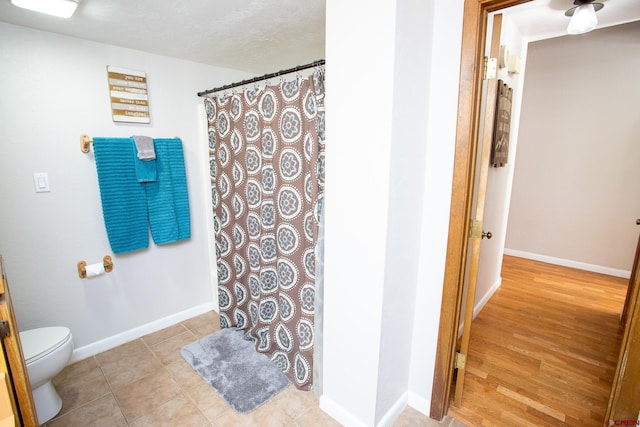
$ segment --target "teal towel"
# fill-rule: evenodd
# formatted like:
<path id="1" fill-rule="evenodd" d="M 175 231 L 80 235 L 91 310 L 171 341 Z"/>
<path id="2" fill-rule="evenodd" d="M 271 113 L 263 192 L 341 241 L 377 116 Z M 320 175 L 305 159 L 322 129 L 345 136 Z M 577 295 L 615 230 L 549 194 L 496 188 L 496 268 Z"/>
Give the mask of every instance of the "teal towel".
<path id="1" fill-rule="evenodd" d="M 136 176 L 138 182 L 142 183 L 155 182 L 157 178 L 156 164 L 156 160 L 141 160 L 136 156 L 134 159 Z"/>
<path id="2" fill-rule="evenodd" d="M 93 137 L 93 144 L 104 220 L 107 233 L 112 250 L 116 254 L 134 251 L 148 247 L 147 204 L 143 187 L 137 180 L 135 166 L 136 152 L 132 138 L 105 138 Z"/>
<path id="3" fill-rule="evenodd" d="M 139 182 L 143 183 L 156 181 L 157 174 L 156 171 L 156 159 L 153 141 L 150 137 L 144 137 L 134 136 L 130 138 L 134 144 L 134 149 L 136 150 L 135 163 L 136 176 Z M 144 144 L 140 144 L 135 141 L 138 139 L 143 138 L 145 142 Z M 145 149 L 141 151 L 139 146 L 141 146 Z M 149 154 L 149 153 L 153 154 L 152 159 Z"/>
<path id="4" fill-rule="evenodd" d="M 190 238 L 190 215 L 186 175 L 182 145 L 182 141 L 178 138 L 159 138 L 154 140 L 156 155 L 156 169 L 157 177 L 156 181 L 143 184 L 146 192 L 149 222 L 153 239 L 156 245 L 171 243 Z"/>

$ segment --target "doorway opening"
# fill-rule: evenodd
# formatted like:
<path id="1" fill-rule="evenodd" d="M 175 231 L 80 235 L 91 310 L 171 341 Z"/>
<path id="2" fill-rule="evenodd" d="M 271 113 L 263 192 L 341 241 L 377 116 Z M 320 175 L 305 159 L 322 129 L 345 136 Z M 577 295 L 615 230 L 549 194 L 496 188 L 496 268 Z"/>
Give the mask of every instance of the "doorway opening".
<path id="1" fill-rule="evenodd" d="M 481 105 L 481 85 L 480 68 L 481 60 L 484 56 L 484 45 L 488 13 L 521 3 L 524 1 L 465 1 L 465 9 L 460 88 L 458 133 L 456 139 L 456 156 L 454 170 L 454 192 L 452 196 L 449 241 L 447 252 L 440 331 L 436 356 L 431 413 L 432 418 L 440 418 L 445 415 L 449 405 L 448 399 L 451 393 L 454 371 L 456 339 L 460 320 L 459 316 L 462 296 L 462 288 L 461 284 L 464 280 L 464 269 L 468 257 L 467 248 L 473 191 L 473 178 L 475 174 L 475 161 L 479 143 L 478 138 L 479 121 Z"/>

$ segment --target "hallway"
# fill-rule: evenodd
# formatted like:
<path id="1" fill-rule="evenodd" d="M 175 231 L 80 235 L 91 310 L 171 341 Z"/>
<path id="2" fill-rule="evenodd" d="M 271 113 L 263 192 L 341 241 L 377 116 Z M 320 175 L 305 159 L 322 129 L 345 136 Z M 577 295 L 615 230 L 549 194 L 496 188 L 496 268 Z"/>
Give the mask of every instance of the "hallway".
<path id="1" fill-rule="evenodd" d="M 509 256 L 505 256 L 502 269 L 502 286 L 473 322 L 462 408 L 452 407 L 448 413 L 470 425 L 491 426 L 602 426 L 623 332 L 619 322 L 620 310 L 624 303 L 628 280 Z"/>

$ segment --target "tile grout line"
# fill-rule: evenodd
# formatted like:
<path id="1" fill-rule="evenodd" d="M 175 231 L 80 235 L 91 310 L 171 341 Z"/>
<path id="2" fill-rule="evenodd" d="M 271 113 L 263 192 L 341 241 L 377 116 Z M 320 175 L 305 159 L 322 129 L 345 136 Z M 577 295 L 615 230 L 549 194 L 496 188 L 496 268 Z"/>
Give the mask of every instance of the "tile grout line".
<path id="1" fill-rule="evenodd" d="M 176 351 L 180 351 L 181 343 L 186 339 L 177 337 L 188 332 L 197 340 L 204 336 L 217 331 L 209 331 L 216 323 L 207 318 L 197 322 L 192 322 L 193 328 L 188 327 L 185 323 L 179 322 L 180 327 L 173 328 L 172 336 L 164 338 L 163 334 L 157 335 L 154 339 L 165 338 L 152 344 L 153 339 L 149 339 L 151 334 L 139 338 L 142 342 L 142 346 L 134 345 L 136 353 L 145 349 L 153 355 L 148 362 L 160 362 L 154 372 L 163 376 L 167 375 L 173 385 L 177 385 L 174 395 L 168 401 L 148 412 L 148 416 L 158 416 L 157 409 L 176 399 L 185 399 L 183 405 L 191 405 L 190 411 L 197 418 L 202 417 L 201 422 L 211 427 L 220 427 L 230 420 L 227 416 L 224 420 L 208 410 L 210 401 L 206 394 L 202 399 L 199 406 L 196 400 L 198 394 L 191 394 L 189 385 L 193 381 L 186 371 L 182 371 L 183 366 L 176 362 L 184 359 L 176 358 Z M 248 423 L 247 425 L 260 425 L 263 417 L 277 416 L 282 426 L 291 427 L 300 427 L 314 422 L 323 423 L 324 417 L 318 410 L 318 402 L 312 391 L 305 392 L 299 391 L 300 395 L 285 396 L 285 400 L 276 404 L 275 399 L 265 403 L 265 407 L 269 405 L 271 409 L 256 416 L 249 415 L 245 420 L 237 418 L 237 423 Z M 101 399 L 106 399 L 107 394 L 117 404 L 118 412 L 113 408 L 113 418 L 108 418 L 113 422 L 120 413 L 119 419 L 126 426 L 132 426 L 143 421 L 144 413 L 130 420 L 125 415 L 124 407 L 117 397 L 112 383 L 126 378 L 118 374 L 121 370 L 113 371 L 110 381 L 107 376 L 105 369 L 110 369 L 112 358 L 100 358 L 96 355 L 92 357 L 94 365 L 100 369 L 101 379 L 106 383 L 107 387 L 97 389 L 104 394 L 74 408 L 61 416 L 66 416 Z M 86 421 L 83 413 L 75 413 L 72 418 L 61 422 L 69 423 Z M 118 386 L 119 393 L 126 389 L 134 381 Z M 129 353 L 118 352 L 116 356 L 129 357 Z M 138 381 L 153 375 L 148 373 L 145 377 L 134 380 Z M 172 339 L 176 342 L 161 345 Z M 293 391 L 299 392 L 292 383 Z M 98 379 L 97 372 L 92 382 Z M 103 360 L 102 365 L 98 360 Z M 103 411 L 103 416 L 108 414 Z M 106 417 L 101 419 L 106 422 Z M 297 402 L 292 407 L 293 402 Z M 212 417 L 207 416 L 207 412 Z"/>
<path id="2" fill-rule="evenodd" d="M 85 407 L 103 398 L 110 394 L 118 406 L 118 408 L 126 422 L 126 418 L 119 405 L 112 388 L 106 376 L 95 355 L 91 357 L 100 371 L 102 377 L 107 385 L 109 391 L 76 407 L 65 412 L 62 412 L 58 414 L 53 418 L 45 423 L 44 426 L 48 426 L 50 422 L 51 423 Z"/>
<path id="3" fill-rule="evenodd" d="M 139 418 L 143 416 L 139 416 L 135 418 L 130 420 L 125 414 L 124 410 L 121 405 L 113 388 L 102 368 L 96 358 L 96 362 L 100 368 L 107 383 L 113 397 L 125 421 L 127 426 L 129 426 Z M 143 337 L 141 337 L 131 341 L 128 343 L 140 340 L 143 346 L 150 352 L 154 359 L 156 359 L 165 371 L 170 375 L 172 380 L 177 383 L 174 378 L 170 374 L 160 359 L 150 347 L 144 340 Z M 145 378 L 153 374 L 151 373 L 139 378 L 126 384 L 123 384 L 122 387 Z"/>
<path id="4" fill-rule="evenodd" d="M 48 421 L 44 425 L 45 427 L 49 425 L 49 424 L 74 412 L 101 399 L 110 394 L 115 400 L 111 387 L 102 369 L 95 356 L 91 356 L 102 375 L 102 377 L 107 385 L 109 391 L 93 399 L 89 400 L 78 406 L 65 412 L 61 412 L 64 407 L 64 401 L 62 407 L 59 413 L 54 417 Z M 120 409 L 119 405 L 117 409 Z M 67 365 L 66 367 L 71 365 Z"/>
<path id="5" fill-rule="evenodd" d="M 93 356 L 97 365 L 99 368 L 105 380 L 110 391 L 110 393 L 118 408 L 126 424 L 126 426 L 131 426 L 118 399 L 108 378 L 105 373 L 102 366 L 99 362 L 96 356 Z"/>
<path id="6" fill-rule="evenodd" d="M 149 336 L 154 334 L 154 333 L 148 334 L 139 338 L 143 341 L 146 346 L 151 350 L 151 347 L 165 342 L 180 335 L 189 331 L 190 331 L 184 324 L 180 323 L 173 325 L 173 326 L 177 326 L 178 325 L 182 326 L 185 330 L 164 339 L 153 344 L 154 345 L 149 345 L 144 339 L 145 336 Z M 168 328 L 173 327 L 171 326 L 168 327 L 155 332 L 156 333 Z"/>
<path id="7" fill-rule="evenodd" d="M 147 349 L 152 355 L 159 363 L 163 370 L 179 388 L 181 394 L 184 396 L 184 393 L 181 385 L 175 378 L 162 360 L 158 356 L 153 350 L 149 344 L 143 339 L 144 337 L 138 338 Z M 129 426 L 138 419 L 143 417 L 143 415 L 135 418 L 130 421 L 125 415 L 125 418 L 128 426 Z M 185 331 L 157 343 L 154 346 L 161 343 L 166 341 L 179 335 L 186 332 Z M 171 401 L 178 396 L 173 397 L 160 405 L 161 406 Z M 120 408 L 124 415 L 122 408 L 120 406 L 119 402 L 117 402 Z M 145 378 L 153 374 L 148 374 L 144 378 Z M 134 381 L 140 381 L 142 378 L 141 378 Z M 199 407 L 198 409 L 201 413 L 202 412 Z M 115 398 L 115 392 L 114 395 Z"/>
<path id="8" fill-rule="evenodd" d="M 165 364 L 161 362 L 164 368 L 175 382 L 178 386 L 181 392 L 189 401 L 193 403 L 193 404 L 204 418 L 209 422 L 212 427 L 216 427 L 212 420 L 209 419 L 197 403 L 191 396 L 184 388 L 183 386 L 175 377 Z M 180 321 L 180 325 L 184 327 L 186 331 L 181 333 L 190 332 L 195 336 L 195 333 L 188 328 L 188 327 L 181 322 Z"/>

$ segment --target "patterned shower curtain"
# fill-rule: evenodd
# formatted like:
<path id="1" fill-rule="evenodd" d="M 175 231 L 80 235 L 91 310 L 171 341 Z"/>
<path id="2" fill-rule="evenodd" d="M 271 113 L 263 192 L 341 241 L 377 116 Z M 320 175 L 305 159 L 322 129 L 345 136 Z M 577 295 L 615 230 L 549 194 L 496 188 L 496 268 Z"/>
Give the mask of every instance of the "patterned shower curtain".
<path id="1" fill-rule="evenodd" d="M 274 85 L 248 88 L 242 93 L 225 94 L 204 100 L 208 122 L 211 176 L 217 263 L 221 327 L 233 327 L 244 330 L 246 339 L 254 341 L 257 350 L 269 356 L 299 389 L 310 389 L 313 378 L 313 361 L 316 248 L 319 220 L 322 209 L 324 178 L 324 72 L 317 69 L 308 79 L 297 78 Z"/>

